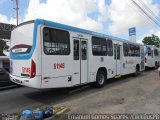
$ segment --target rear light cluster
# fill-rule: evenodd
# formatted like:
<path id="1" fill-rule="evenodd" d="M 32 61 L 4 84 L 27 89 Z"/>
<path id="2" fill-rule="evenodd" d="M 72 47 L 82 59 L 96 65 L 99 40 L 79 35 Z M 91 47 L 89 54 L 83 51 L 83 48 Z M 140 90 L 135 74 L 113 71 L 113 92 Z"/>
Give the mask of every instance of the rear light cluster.
<path id="1" fill-rule="evenodd" d="M 31 62 L 31 69 L 30 78 L 34 78 L 36 75 L 36 64 L 33 59 Z"/>

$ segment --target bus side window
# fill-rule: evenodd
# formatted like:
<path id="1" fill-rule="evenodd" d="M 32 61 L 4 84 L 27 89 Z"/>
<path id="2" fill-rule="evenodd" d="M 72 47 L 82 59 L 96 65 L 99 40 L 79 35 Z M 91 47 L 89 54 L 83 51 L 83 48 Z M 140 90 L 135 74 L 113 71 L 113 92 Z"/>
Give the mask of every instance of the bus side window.
<path id="1" fill-rule="evenodd" d="M 107 40 L 107 52 L 108 56 L 113 56 L 113 45 L 112 40 Z"/>
<path id="2" fill-rule="evenodd" d="M 140 56 L 140 47 L 139 46 L 135 46 L 135 55 L 136 57 Z"/>
<path id="3" fill-rule="evenodd" d="M 140 57 L 140 46 L 138 46 L 138 57 Z"/>
<path id="4" fill-rule="evenodd" d="M 158 56 L 158 50 L 156 49 L 154 49 L 154 55 L 157 56 Z"/>
<path id="5" fill-rule="evenodd" d="M 128 56 L 129 52 L 128 44 L 127 43 L 123 43 L 123 50 L 124 56 Z"/>
<path id="6" fill-rule="evenodd" d="M 120 46 L 117 46 L 117 60 L 120 60 L 120 53 L 121 55 L 120 50 Z"/>
<path id="7" fill-rule="evenodd" d="M 87 60 L 87 42 L 86 41 L 82 41 L 81 46 L 82 58 L 82 60 Z"/>
<path id="8" fill-rule="evenodd" d="M 135 46 L 133 45 L 131 45 L 131 56 L 135 56 Z"/>
<path id="9" fill-rule="evenodd" d="M 92 52 L 94 56 L 106 56 L 107 55 L 107 51 L 106 40 L 105 38 L 95 37 L 93 35 L 92 40 Z"/>
<path id="10" fill-rule="evenodd" d="M 43 39 L 44 53 L 48 55 L 69 55 L 70 53 L 70 41 L 69 32 L 67 31 L 57 29 L 45 27 L 43 31 Z"/>
<path id="11" fill-rule="evenodd" d="M 153 50 L 151 50 L 151 56 L 153 59 Z"/>
<path id="12" fill-rule="evenodd" d="M 45 42 L 44 43 L 44 52 L 48 54 L 51 46 L 50 39 L 49 29 L 44 29 L 43 34 L 43 38 Z"/>
<path id="13" fill-rule="evenodd" d="M 74 60 L 79 60 L 79 40 L 74 40 Z"/>
<path id="14" fill-rule="evenodd" d="M 128 52 L 128 56 L 131 56 L 132 51 L 131 50 L 131 46 L 132 45 L 128 44 L 129 51 Z"/>

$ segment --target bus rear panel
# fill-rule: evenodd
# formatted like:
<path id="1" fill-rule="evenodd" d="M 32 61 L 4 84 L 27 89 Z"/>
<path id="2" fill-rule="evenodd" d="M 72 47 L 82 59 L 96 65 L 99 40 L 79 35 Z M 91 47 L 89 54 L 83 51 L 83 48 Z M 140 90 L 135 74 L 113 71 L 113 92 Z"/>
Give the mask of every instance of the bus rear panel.
<path id="1" fill-rule="evenodd" d="M 35 44 L 36 44 L 34 41 L 35 38 L 34 37 L 36 33 L 37 29 L 35 25 L 34 21 L 31 21 L 18 26 L 12 31 L 11 37 L 11 41 L 10 58 L 10 80 L 18 84 L 36 88 L 40 88 L 41 82 L 41 75 L 39 68 L 41 61 L 40 59 L 36 59 L 39 57 L 40 53 L 36 51 L 34 43 Z"/>

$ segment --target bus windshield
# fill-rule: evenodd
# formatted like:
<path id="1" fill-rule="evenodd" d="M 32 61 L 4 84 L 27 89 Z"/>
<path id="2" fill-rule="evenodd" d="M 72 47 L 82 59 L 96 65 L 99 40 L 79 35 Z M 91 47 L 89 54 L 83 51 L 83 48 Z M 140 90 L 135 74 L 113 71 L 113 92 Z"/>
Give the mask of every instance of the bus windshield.
<path id="1" fill-rule="evenodd" d="M 33 39 L 33 32 L 34 28 L 34 24 L 33 22 L 31 23 L 27 23 L 19 26 L 12 31 L 11 42 L 11 53 L 14 54 L 25 54 L 30 52 L 32 47 Z"/>

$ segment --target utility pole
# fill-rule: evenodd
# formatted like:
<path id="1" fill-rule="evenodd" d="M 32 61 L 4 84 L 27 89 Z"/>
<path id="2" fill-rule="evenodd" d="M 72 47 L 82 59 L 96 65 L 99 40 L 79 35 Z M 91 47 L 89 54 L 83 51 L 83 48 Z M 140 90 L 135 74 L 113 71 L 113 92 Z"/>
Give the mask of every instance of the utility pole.
<path id="1" fill-rule="evenodd" d="M 16 22 L 17 26 L 18 24 L 19 20 L 18 22 L 19 18 L 19 11 L 18 13 L 19 9 L 19 0 L 15 0 L 16 4 L 16 7 L 14 8 L 16 11 Z M 13 1 L 14 1 L 14 0 L 13 0 Z"/>
<path id="2" fill-rule="evenodd" d="M 19 16 L 18 15 L 19 7 L 18 2 L 20 1 L 16 0 L 16 14 L 17 24 L 18 26 L 18 22 Z"/>

